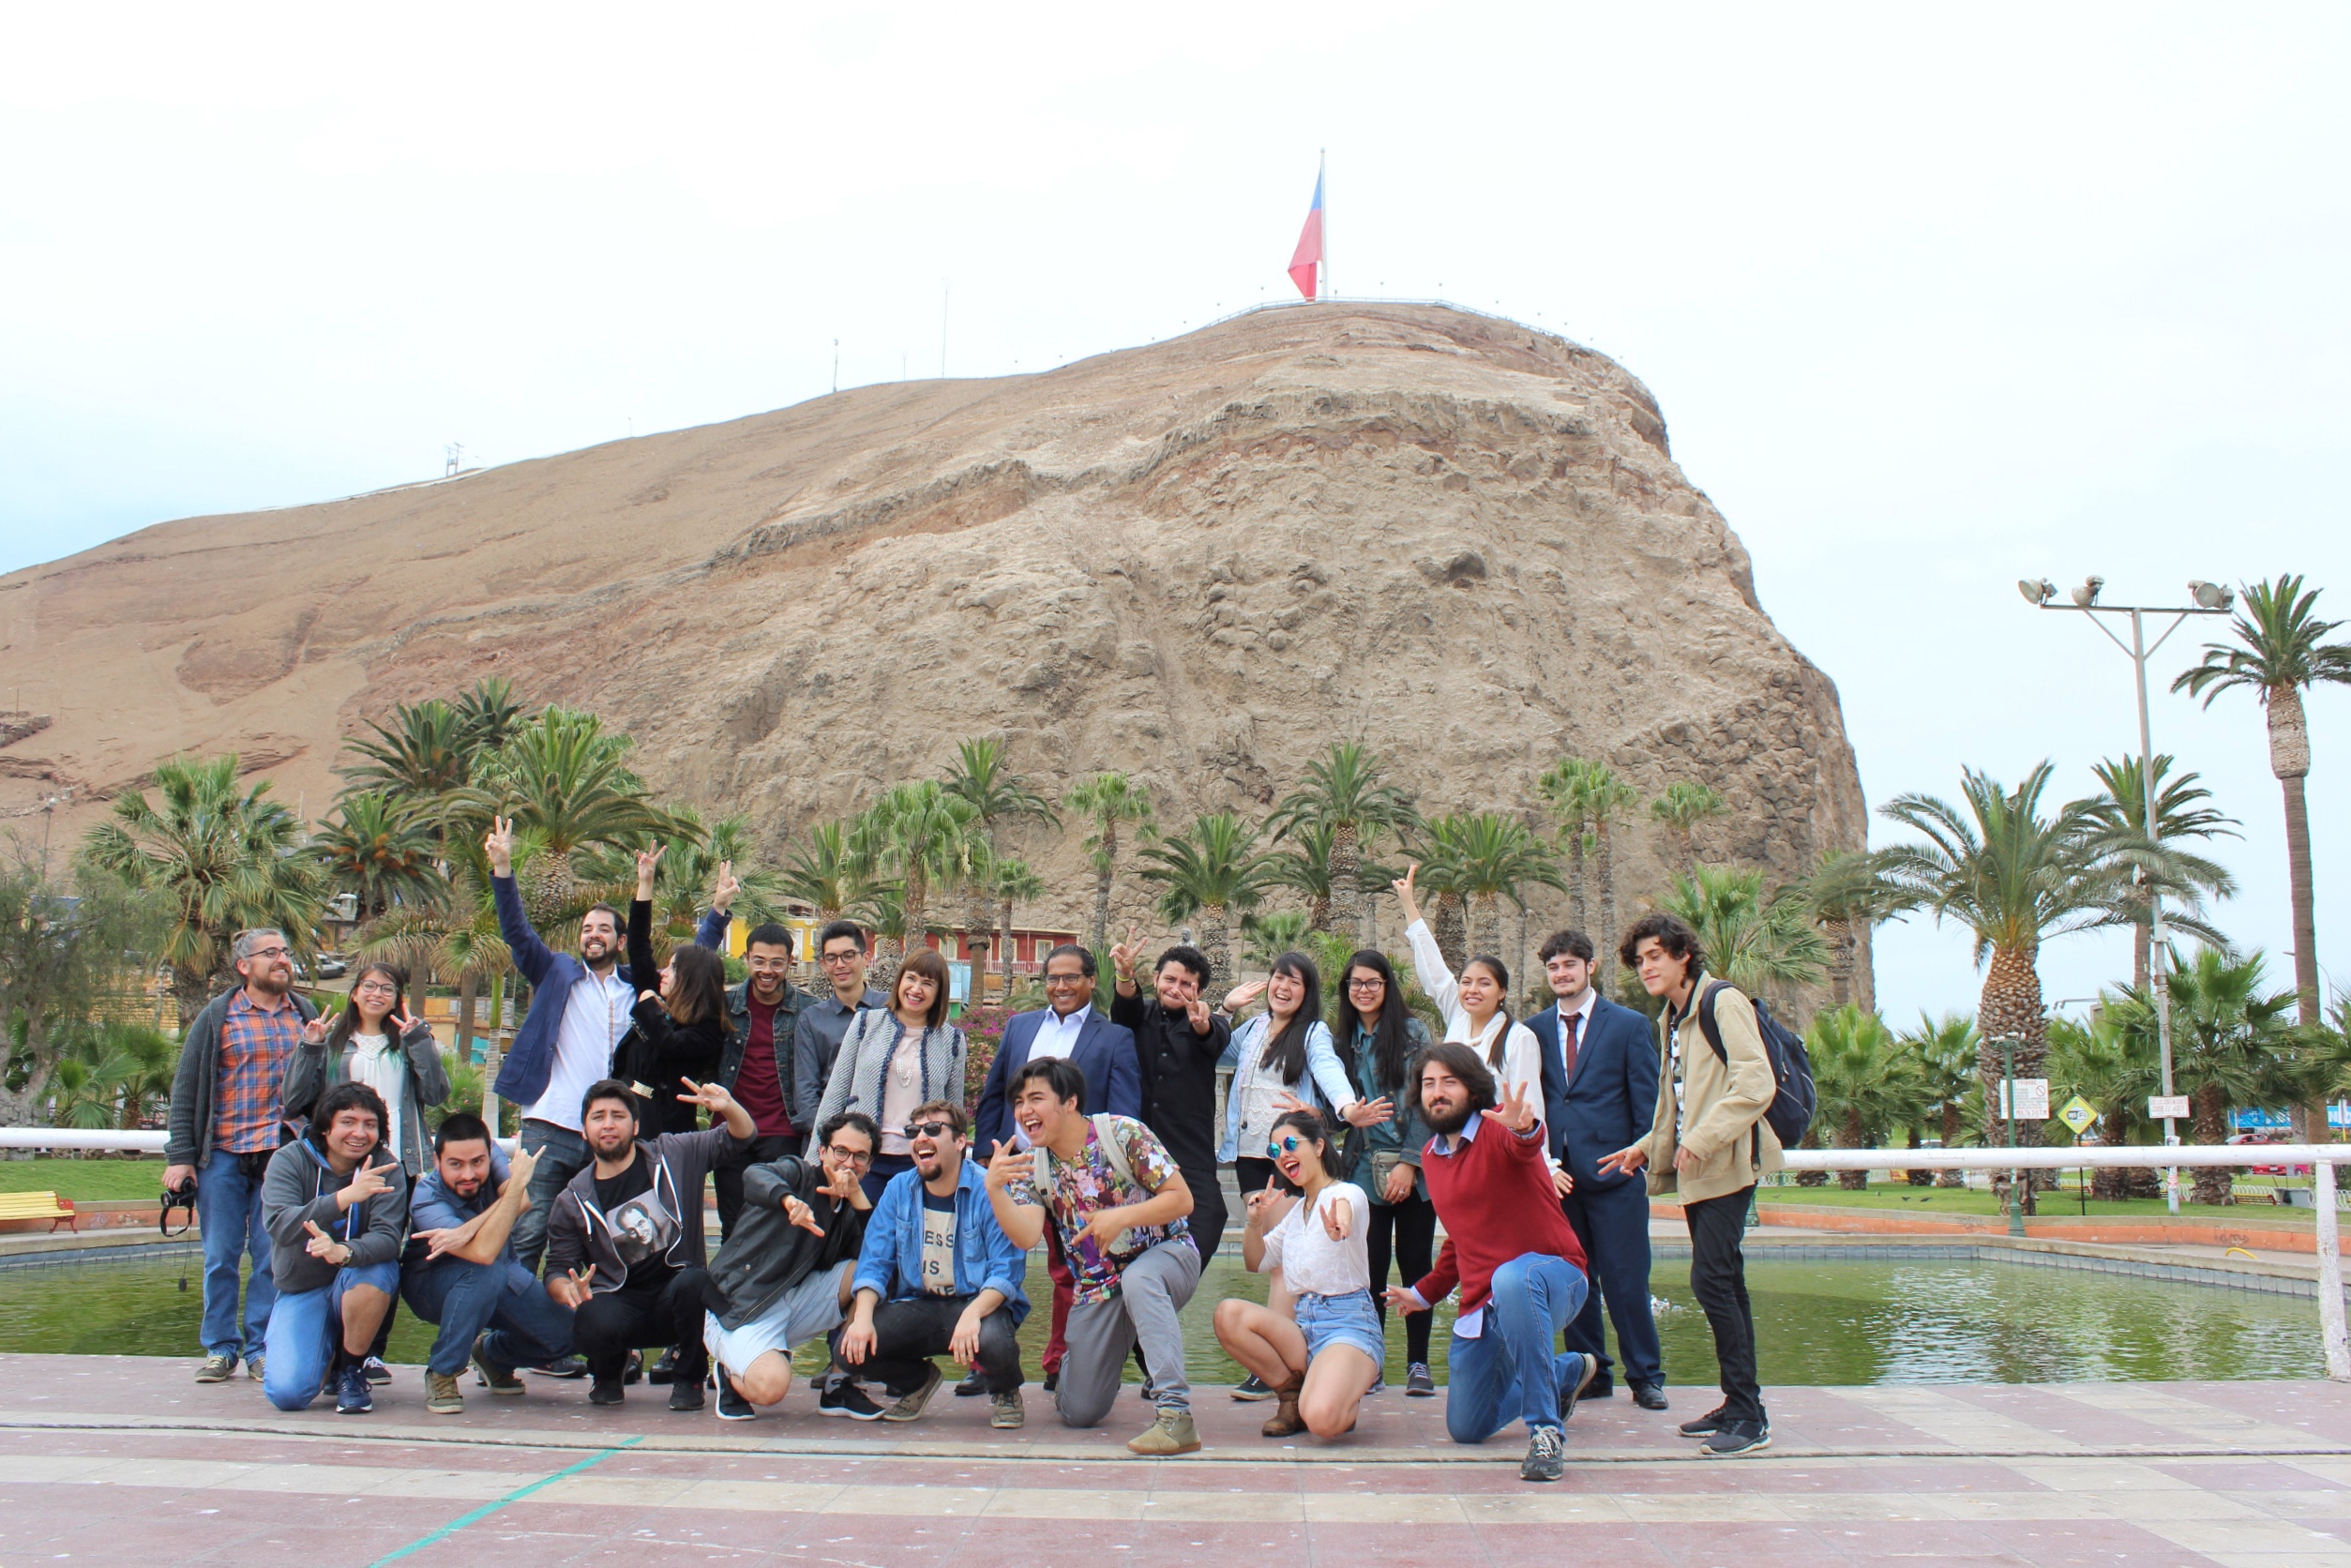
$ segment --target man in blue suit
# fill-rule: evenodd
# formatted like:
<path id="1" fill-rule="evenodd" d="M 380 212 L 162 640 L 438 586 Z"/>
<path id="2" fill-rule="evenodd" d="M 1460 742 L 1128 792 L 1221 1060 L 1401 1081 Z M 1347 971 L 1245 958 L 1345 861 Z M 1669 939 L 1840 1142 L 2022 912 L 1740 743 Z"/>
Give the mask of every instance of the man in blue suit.
<path id="1" fill-rule="evenodd" d="M 1044 964 L 1047 1008 L 1013 1016 L 1007 1022 L 982 1092 L 974 1131 L 973 1155 L 984 1164 L 1000 1143 L 1014 1144 L 1019 1136 L 1010 1114 L 1006 1086 L 1030 1060 L 1057 1056 L 1068 1058 L 1084 1077 L 1083 1113 L 1141 1118 L 1141 1072 L 1136 1038 L 1128 1028 L 1112 1022 L 1092 1008 L 1098 967 L 1092 951 L 1066 942 L 1050 950 Z M 1065 1349 L 1065 1327 L 1072 1302 L 1072 1277 L 1059 1254 L 1047 1226 L 1048 1272 L 1054 1283 L 1050 1336 L 1043 1360 L 1046 1392 L 1054 1392 Z M 983 1392 L 975 1377 L 957 1389 L 958 1395 Z"/>
<path id="2" fill-rule="evenodd" d="M 1574 1183 L 1560 1205 L 1585 1251 L 1593 1287 L 1563 1337 L 1567 1348 L 1595 1357 L 1599 1371 L 1582 1397 L 1604 1396 L 1613 1392 L 1614 1366 L 1605 1352 L 1602 1306 L 1614 1326 L 1625 1380 L 1642 1409 L 1666 1410 L 1660 1344 L 1650 1304 L 1649 1209 L 1645 1179 L 1601 1173 L 1597 1160 L 1645 1137 L 1654 1117 L 1659 1079 L 1658 1050 L 1645 1016 L 1604 998 L 1594 984 L 1593 945 L 1585 934 L 1569 928 L 1551 935 L 1539 951 L 1558 1003 L 1525 1020 L 1541 1044 L 1546 1125 L 1554 1154 Z"/>

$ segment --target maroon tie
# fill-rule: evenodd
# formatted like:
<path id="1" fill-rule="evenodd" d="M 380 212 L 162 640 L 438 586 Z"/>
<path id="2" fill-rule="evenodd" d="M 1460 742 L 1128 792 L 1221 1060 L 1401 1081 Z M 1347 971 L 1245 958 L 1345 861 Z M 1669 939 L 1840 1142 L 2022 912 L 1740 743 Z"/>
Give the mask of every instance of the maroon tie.
<path id="1" fill-rule="evenodd" d="M 1578 1053 L 1581 1026 L 1584 1019 L 1584 1014 L 1570 1015 L 1567 1020 L 1568 1026 L 1562 1040 L 1565 1076 L 1572 1079 Z"/>

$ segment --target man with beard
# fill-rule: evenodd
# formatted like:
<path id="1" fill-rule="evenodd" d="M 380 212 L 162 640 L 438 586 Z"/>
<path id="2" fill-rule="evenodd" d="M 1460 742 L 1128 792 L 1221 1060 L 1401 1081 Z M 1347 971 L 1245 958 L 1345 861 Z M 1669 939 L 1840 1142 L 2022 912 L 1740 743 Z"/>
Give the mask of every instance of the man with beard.
<path id="1" fill-rule="evenodd" d="M 1481 1443 L 1515 1419 L 1523 1419 L 1530 1435 L 1521 1480 L 1553 1482 L 1563 1475 L 1563 1427 L 1597 1363 L 1580 1351 L 1552 1352 L 1560 1331 L 1575 1319 L 1588 1289 L 1581 1246 L 1561 1211 L 1545 1156 L 1545 1132 L 1525 1086 L 1516 1086 L 1497 1107 L 1495 1078 L 1476 1051 L 1457 1042 L 1433 1046 L 1422 1060 L 1421 1098 L 1424 1120 L 1435 1135 L 1424 1153 L 1423 1176 L 1447 1238 L 1430 1273 L 1412 1287 L 1390 1287 L 1386 1293 L 1392 1310 L 1426 1312 L 1458 1285 L 1462 1296 L 1449 1348 L 1448 1433 L 1458 1443 Z"/>
<path id="2" fill-rule="evenodd" d="M 399 1294 L 418 1319 L 439 1326 L 426 1366 L 427 1410 L 437 1415 L 463 1413 L 459 1377 L 470 1359 L 492 1395 L 518 1395 L 525 1392 L 514 1367 L 544 1364 L 569 1355 L 573 1319 L 512 1256 L 511 1232 L 526 1204 L 530 1175 L 538 1156 L 523 1149 L 509 1163 L 477 1116 L 457 1111 L 445 1117 L 434 1135 L 434 1166 L 417 1181 L 410 1205 L 411 1240 L 403 1262 Z"/>
<path id="3" fill-rule="evenodd" d="M 821 1397 L 820 1413 L 914 1422 L 943 1379 L 931 1358 L 945 1352 L 985 1379 L 995 1429 L 1018 1429 L 1025 1422 L 1017 1330 L 1027 1312 L 1024 1250 L 1008 1238 L 990 1201 L 988 1182 L 981 1168 L 966 1159 L 970 1122 L 959 1100 L 932 1100 L 916 1108 L 905 1129 L 914 1165 L 887 1183 L 868 1222 L 854 1279 L 855 1299 L 851 1320 L 834 1334 L 835 1366 L 882 1387 L 894 1402 L 881 1407 L 855 1382 L 840 1379 Z"/>
<path id="4" fill-rule="evenodd" d="M 802 1153 L 816 1106 L 798 1102 L 794 1094 L 793 1044 L 800 1017 L 818 999 L 790 981 L 794 947 L 788 927 L 771 922 L 753 926 L 745 942 L 746 980 L 724 993 L 729 1037 L 716 1078 L 753 1115 L 757 1135 L 736 1162 L 721 1166 L 713 1176 L 722 1237 L 731 1237 L 744 1200 L 746 1167 Z M 710 910 L 698 924 L 697 944 L 724 954 L 731 904 L 742 888 L 728 861 L 719 865 Z"/>
<path id="5" fill-rule="evenodd" d="M 816 1129 L 817 1160 L 790 1155 L 749 1166 L 743 1173 L 746 1205 L 711 1265 L 704 1330 L 705 1344 L 717 1366 L 717 1414 L 724 1420 L 746 1420 L 784 1400 L 791 1382 L 791 1354 L 800 1345 L 827 1334 L 843 1320 L 869 1210 L 861 1181 L 879 1144 L 879 1129 L 864 1112 L 846 1110 Z"/>
<path id="6" fill-rule="evenodd" d="M 242 986 L 212 1001 L 188 1023 L 169 1106 L 165 1189 L 175 1191 L 193 1184 L 204 1258 L 202 1334 L 205 1356 L 194 1377 L 201 1383 L 219 1383 L 233 1377 L 241 1356 L 254 1380 L 264 1378 L 264 1335 L 276 1296 L 270 1243 L 262 1214 L 265 1168 L 281 1140 L 280 1101 L 283 1079 L 300 1044 L 323 1044 L 328 1027 L 306 1000 L 292 993 L 294 972 L 291 945 L 283 932 L 264 927 L 237 933 L 231 951 Z M 238 1312 L 240 1254 L 251 1259 L 241 1326 Z"/>
<path id="7" fill-rule="evenodd" d="M 592 1158 L 560 1194 L 547 1229 L 547 1292 L 573 1313 L 573 1343 L 589 1365 L 591 1404 L 614 1406 L 623 1402 L 623 1366 L 629 1350 L 657 1346 L 678 1347 L 669 1408 L 679 1411 L 702 1410 L 707 1361 L 702 1334 L 707 1276 L 702 1193 L 711 1168 L 753 1136 L 752 1118 L 722 1087 L 687 1081 L 680 1099 L 710 1110 L 716 1126 L 639 1140 L 629 1085 L 608 1078 L 589 1086 L 580 1109 L 581 1126 Z"/>
<path id="8" fill-rule="evenodd" d="M 306 1409 L 324 1387 L 334 1388 L 339 1414 L 365 1415 L 373 1406 L 362 1364 L 399 1284 L 408 1184 L 400 1162 L 381 1141 L 389 1117 L 382 1098 L 367 1084 L 346 1081 L 319 1096 L 307 1135 L 279 1148 L 271 1157 L 263 1183 L 264 1223 L 272 1241 L 272 1275 L 278 1289 L 266 1330 L 264 1392 L 274 1406 L 291 1411 Z"/>
<path id="9" fill-rule="evenodd" d="M 1142 950 L 1131 927 L 1126 943 L 1113 944 L 1110 955 L 1116 976 L 1110 1018 L 1134 1033 L 1141 1074 L 1141 1120 L 1178 1164 L 1194 1200 L 1187 1228 L 1204 1268 L 1221 1243 L 1227 1214 L 1214 1155 L 1220 1131 L 1216 1108 L 1216 1067 L 1230 1041 L 1231 1020 L 1214 1012 L 1200 993 L 1212 975 L 1209 960 L 1198 948 L 1179 942 L 1163 952 L 1154 972 L 1153 995 L 1146 999 L 1140 991 L 1135 970 Z"/>
<path id="10" fill-rule="evenodd" d="M 622 963 L 622 917 L 610 905 L 595 903 L 580 917 L 578 957 L 551 951 L 532 927 L 513 875 L 514 829 L 510 819 L 496 817 L 483 845 L 490 863 L 499 924 L 519 972 L 534 988 L 531 1006 L 503 1062 L 494 1093 L 520 1108 L 520 1148 L 537 1156 L 529 1183 L 529 1200 L 510 1235 L 516 1260 L 535 1273 L 540 1263 L 557 1196 L 591 1161 L 580 1117 L 585 1092 L 609 1075 L 614 1048 L 630 1028 L 640 988 Z"/>

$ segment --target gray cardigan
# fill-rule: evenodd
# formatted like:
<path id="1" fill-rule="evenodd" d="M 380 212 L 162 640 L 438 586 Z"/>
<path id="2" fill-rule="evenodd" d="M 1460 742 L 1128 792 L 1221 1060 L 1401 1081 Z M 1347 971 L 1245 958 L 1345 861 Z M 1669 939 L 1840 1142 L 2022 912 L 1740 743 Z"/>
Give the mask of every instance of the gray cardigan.
<path id="1" fill-rule="evenodd" d="M 279 1295 L 316 1289 L 332 1283 L 339 1267 L 309 1255 L 307 1220 L 352 1247 L 346 1268 L 398 1261 L 407 1238 L 408 1183 L 405 1174 L 380 1143 L 368 1159 L 382 1168 L 388 1190 L 354 1205 L 347 1216 L 334 1198 L 351 1179 L 336 1172 L 310 1137 L 281 1145 L 271 1158 L 263 1182 L 263 1221 L 272 1240 L 272 1276 Z"/>
<path id="2" fill-rule="evenodd" d="M 887 1063 L 902 1039 L 906 1029 L 890 1010 L 883 1008 L 860 1012 L 851 1022 L 836 1056 L 811 1130 L 843 1110 L 854 1109 L 880 1120 Z M 916 1103 L 935 1099 L 966 1102 L 965 1067 L 967 1046 L 963 1032 L 953 1024 L 925 1030 L 921 1046 L 922 1074 Z"/>
<path id="3" fill-rule="evenodd" d="M 212 1151 L 215 1089 L 217 1081 L 220 1028 L 234 989 L 213 999 L 185 1028 L 168 1109 L 166 1164 L 201 1166 Z M 304 1023 L 316 1017 L 317 1009 L 296 991 L 291 999 Z"/>
<path id="4" fill-rule="evenodd" d="M 395 1108 L 402 1131 L 401 1147 L 395 1151 L 411 1177 L 419 1176 L 431 1165 L 422 1112 L 425 1107 L 444 1104 L 451 1090 L 431 1027 L 420 1021 L 399 1039 L 407 1063 L 400 1106 Z M 326 1090 L 348 1079 L 356 1047 L 349 1042 L 330 1055 L 330 1041 L 299 1046 L 286 1073 L 281 1093 L 281 1112 L 288 1121 L 305 1120 Z"/>

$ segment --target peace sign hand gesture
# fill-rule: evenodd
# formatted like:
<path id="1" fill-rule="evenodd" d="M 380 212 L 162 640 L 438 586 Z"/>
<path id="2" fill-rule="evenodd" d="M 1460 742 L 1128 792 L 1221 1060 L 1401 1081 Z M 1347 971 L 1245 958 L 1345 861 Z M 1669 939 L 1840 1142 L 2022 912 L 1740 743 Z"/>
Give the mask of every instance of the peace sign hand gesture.
<path id="1" fill-rule="evenodd" d="M 512 819 L 494 815 L 491 828 L 484 839 L 484 850 L 495 877 L 505 878 L 512 876 L 512 857 L 516 843 Z"/>
<path id="2" fill-rule="evenodd" d="M 300 1036 L 301 1044 L 308 1046 L 318 1046 L 324 1042 L 330 1030 L 327 1017 L 324 1012 L 306 1022 Z"/>
<path id="3" fill-rule="evenodd" d="M 741 884 L 731 871 L 731 860 L 720 862 L 715 882 L 711 903 L 714 910 L 722 915 L 728 913 L 734 899 L 741 888 Z"/>
<path id="4" fill-rule="evenodd" d="M 1506 1085 L 1500 1107 L 1481 1111 L 1482 1116 L 1500 1123 L 1513 1133 L 1523 1136 L 1537 1124 L 1538 1120 L 1529 1097 L 1529 1084 Z"/>
<path id="5" fill-rule="evenodd" d="M 1124 942 L 1112 944 L 1109 951 L 1114 971 L 1122 977 L 1133 981 L 1135 965 L 1142 953 L 1137 928 L 1130 925 L 1127 928 L 1127 939 Z"/>
<path id="6" fill-rule="evenodd" d="M 1293 1200 L 1278 1190 L 1274 1177 L 1269 1176 L 1264 1188 L 1245 1195 L 1246 1229 L 1259 1234 L 1278 1224 L 1287 1214 Z"/>
<path id="7" fill-rule="evenodd" d="M 659 863 L 667 846 L 656 846 L 649 851 L 640 851 L 636 856 L 637 871 L 637 897 L 640 900 L 650 901 L 655 889 Z"/>
<path id="8" fill-rule="evenodd" d="M 1332 1241 L 1343 1243 L 1350 1236 L 1353 1215 L 1352 1205 L 1342 1199 L 1334 1190 L 1319 1211 L 1326 1233 Z"/>

